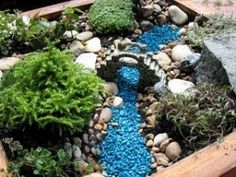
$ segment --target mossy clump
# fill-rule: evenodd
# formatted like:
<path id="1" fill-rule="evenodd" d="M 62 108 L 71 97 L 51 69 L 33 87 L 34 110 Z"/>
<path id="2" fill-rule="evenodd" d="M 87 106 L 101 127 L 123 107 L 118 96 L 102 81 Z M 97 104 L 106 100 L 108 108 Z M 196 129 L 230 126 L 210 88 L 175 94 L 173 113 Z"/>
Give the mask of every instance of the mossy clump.
<path id="1" fill-rule="evenodd" d="M 83 127 L 88 123 L 91 111 L 95 108 L 100 101 L 100 95 L 102 92 L 102 81 L 95 73 L 85 70 L 79 65 L 74 64 L 72 55 L 66 52 L 62 52 L 54 48 L 50 48 L 49 51 L 32 53 L 26 56 L 23 61 L 18 62 L 13 69 L 5 74 L 0 86 L 0 118 L 1 126 L 6 127 L 14 127 L 19 128 L 36 127 L 40 129 L 51 129 L 61 134 L 65 132 L 73 133 L 82 131 Z"/>
<path id="2" fill-rule="evenodd" d="M 90 7 L 89 12 L 89 22 L 94 31 L 98 33 L 111 33 L 118 32 L 126 30 L 130 30 L 134 25 L 134 18 L 132 10 L 133 3 L 132 0 L 96 0 L 94 4 Z"/>
<path id="3" fill-rule="evenodd" d="M 195 27 L 187 32 L 186 40 L 190 42 L 190 45 L 200 47 L 198 46 L 202 47 L 203 45 L 203 41 L 210 38 L 224 33 L 228 33 L 232 32 L 236 30 L 236 21 L 234 17 L 229 16 L 229 17 L 222 14 L 216 14 L 214 15 L 210 15 L 208 18 L 209 20 L 203 23 L 202 26 L 196 27 Z"/>
<path id="4" fill-rule="evenodd" d="M 157 106 L 156 114 L 159 120 L 160 121 L 167 120 L 171 126 L 171 130 L 173 134 L 182 136 L 184 138 L 183 142 L 186 143 L 185 145 L 191 148 L 196 149 L 200 148 L 214 141 L 218 138 L 222 137 L 233 130 L 236 124 L 236 106 L 235 101 L 229 96 L 231 89 L 224 87 L 217 87 L 213 85 L 202 84 L 197 87 L 198 91 L 194 97 L 189 97 L 177 95 L 169 94 L 160 99 Z"/>

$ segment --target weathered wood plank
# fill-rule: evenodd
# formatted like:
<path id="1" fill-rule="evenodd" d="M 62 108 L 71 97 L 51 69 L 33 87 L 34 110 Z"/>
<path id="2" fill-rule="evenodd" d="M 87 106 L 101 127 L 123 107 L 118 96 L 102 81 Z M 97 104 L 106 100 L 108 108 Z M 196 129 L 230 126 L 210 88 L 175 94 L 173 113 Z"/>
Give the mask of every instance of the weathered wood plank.
<path id="1" fill-rule="evenodd" d="M 37 16 L 47 18 L 52 18 L 56 16 L 67 7 L 85 7 L 90 5 L 96 1 L 94 0 L 70 0 L 72 1 L 67 1 L 65 2 L 52 5 L 35 9 L 33 10 L 27 11 L 22 13 L 21 15 L 24 16 L 32 17 Z"/>
<path id="2" fill-rule="evenodd" d="M 234 132 L 225 137 L 223 143 L 216 142 L 204 148 L 174 164 L 162 171 L 156 174 L 152 175 L 152 177 L 236 177 L 236 168 L 235 170 L 236 164 L 236 132 Z"/>

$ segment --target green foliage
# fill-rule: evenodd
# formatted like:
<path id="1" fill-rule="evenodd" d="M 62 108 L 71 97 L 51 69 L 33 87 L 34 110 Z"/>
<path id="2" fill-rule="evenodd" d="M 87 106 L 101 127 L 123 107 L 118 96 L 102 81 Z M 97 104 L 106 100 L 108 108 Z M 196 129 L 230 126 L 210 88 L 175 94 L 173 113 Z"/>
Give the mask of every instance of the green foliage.
<path id="1" fill-rule="evenodd" d="M 28 150 L 23 148 L 19 141 L 15 141 L 14 142 L 12 138 L 7 138 L 3 141 L 7 147 L 15 156 L 15 158 L 10 157 L 9 169 L 8 170 L 9 172 L 15 174 L 13 175 L 17 177 L 30 176 L 55 177 L 67 177 L 72 176 L 71 173 L 74 176 L 80 176 L 79 173 L 76 175 L 76 171 L 74 171 L 73 161 L 69 156 L 67 152 L 63 149 L 62 148 L 52 151 L 45 148 L 37 147 L 36 149 L 32 149 Z"/>
<path id="2" fill-rule="evenodd" d="M 228 88 L 221 88 L 211 85 L 202 84 L 197 87 L 198 91 L 194 97 L 177 96 L 170 94 L 162 98 L 158 103 L 157 110 L 156 114 L 160 120 L 166 119 L 173 127 L 172 131 L 177 132 L 184 137 L 187 142 L 186 145 L 191 147 L 198 148 L 206 145 L 214 141 L 218 138 L 232 131 L 236 123 L 236 108 L 235 101 L 228 96 L 230 91 Z"/>
<path id="3" fill-rule="evenodd" d="M 8 55 L 9 51 L 13 50 L 17 50 L 19 48 L 27 48 L 27 51 L 30 51 L 40 49 L 48 45 L 49 41 L 60 41 L 61 37 L 66 30 L 78 29 L 78 16 L 75 9 L 71 8 L 66 8 L 62 13 L 61 17 L 60 17 L 58 22 L 55 21 L 49 22 L 47 20 L 38 18 L 36 17 L 32 18 L 27 22 L 18 14 L 10 14 L 6 12 L 0 11 L 0 32 L 1 30 L 0 39 L 0 55 Z"/>
<path id="4" fill-rule="evenodd" d="M 0 87 L 0 120 L 2 126 L 11 127 L 17 127 L 24 128 L 28 126 L 35 126 L 44 129 L 49 128 L 57 131 L 61 134 L 64 132 L 68 132 L 72 133 L 81 131 L 88 121 L 90 112 L 95 108 L 100 101 L 100 95 L 102 92 L 102 81 L 95 73 L 85 70 L 79 65 L 74 64 L 72 55 L 66 52 L 62 52 L 54 48 L 49 48 L 49 51 L 45 52 L 37 52 L 29 54 L 24 60 L 15 65 L 13 69 L 5 74 Z"/>
<path id="5" fill-rule="evenodd" d="M 107 33 L 112 32 L 112 33 L 131 29 L 133 27 L 134 23 L 134 18 L 132 10 L 132 6 L 133 6 L 132 0 L 98 0 L 90 7 L 89 14 L 89 22 L 94 31 L 98 33 Z"/>
<path id="6" fill-rule="evenodd" d="M 187 34 L 186 38 L 190 43 L 193 46 L 198 46 L 202 47 L 203 43 L 204 40 L 221 34 L 223 33 L 227 33 L 232 32 L 236 30 L 236 22 L 235 18 L 231 17 L 224 16 L 223 14 L 215 14 L 217 15 L 213 15 L 209 16 L 209 20 L 205 22 L 204 22 L 202 26 L 196 27 L 193 29 L 188 31 Z"/>

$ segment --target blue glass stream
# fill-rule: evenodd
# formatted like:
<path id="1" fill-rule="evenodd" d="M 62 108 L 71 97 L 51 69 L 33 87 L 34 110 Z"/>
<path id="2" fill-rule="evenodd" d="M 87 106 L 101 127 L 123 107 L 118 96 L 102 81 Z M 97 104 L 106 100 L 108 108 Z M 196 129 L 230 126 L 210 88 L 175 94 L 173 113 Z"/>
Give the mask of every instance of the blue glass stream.
<path id="1" fill-rule="evenodd" d="M 111 121 L 108 125 L 108 135 L 104 139 L 99 145 L 101 152 L 99 155 L 102 164 L 109 177 L 115 176 L 116 177 L 144 177 L 151 172 L 151 156 L 145 144 L 144 137 L 138 132 L 141 122 L 141 116 L 138 111 L 135 105 L 137 100 L 137 94 L 136 87 L 139 81 L 140 72 L 136 68 L 128 67 L 123 67 L 118 71 L 119 75 L 118 82 L 119 92 L 119 96 L 123 98 L 124 102 L 123 107 L 119 108 L 112 108 L 113 117 Z M 111 126 L 114 122 L 118 123 L 118 126 Z"/>

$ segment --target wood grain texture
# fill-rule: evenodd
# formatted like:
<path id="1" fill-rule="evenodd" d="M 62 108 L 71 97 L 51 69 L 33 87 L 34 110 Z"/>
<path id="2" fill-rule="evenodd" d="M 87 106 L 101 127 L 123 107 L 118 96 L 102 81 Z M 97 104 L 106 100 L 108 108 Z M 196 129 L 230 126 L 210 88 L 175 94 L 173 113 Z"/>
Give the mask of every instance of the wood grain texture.
<path id="1" fill-rule="evenodd" d="M 6 173 L 8 162 L 6 154 L 3 146 L 1 140 L 0 143 L 0 170 L 4 170 L 0 172 L 0 177 L 11 177 L 11 175 Z"/>
<path id="2" fill-rule="evenodd" d="M 216 142 L 204 148 L 174 164 L 162 171 L 156 174 L 152 175 L 152 177 L 236 177 L 236 169 L 235 171 L 236 163 L 236 132 L 233 132 L 224 138 L 224 142 Z"/>
<path id="3" fill-rule="evenodd" d="M 20 15 L 24 16 L 33 17 L 35 16 L 47 18 L 52 18 L 56 16 L 67 7 L 85 7 L 90 5 L 96 1 L 94 0 L 70 0 L 72 1 L 67 1 L 65 2 L 52 5 L 44 7 L 39 8 L 32 10 L 24 12 Z"/>
<path id="4" fill-rule="evenodd" d="M 173 3 L 180 7 L 183 10 L 190 15 L 196 16 L 194 15 L 200 14 L 206 16 L 217 13 L 218 12 L 214 9 L 206 6 L 201 5 L 200 3 L 196 3 L 191 0 L 173 0 Z"/>

